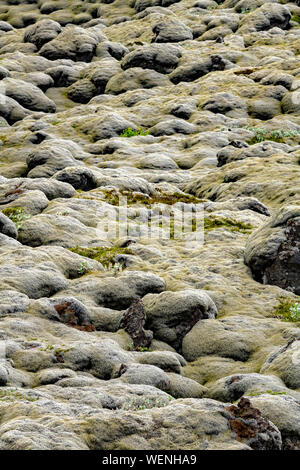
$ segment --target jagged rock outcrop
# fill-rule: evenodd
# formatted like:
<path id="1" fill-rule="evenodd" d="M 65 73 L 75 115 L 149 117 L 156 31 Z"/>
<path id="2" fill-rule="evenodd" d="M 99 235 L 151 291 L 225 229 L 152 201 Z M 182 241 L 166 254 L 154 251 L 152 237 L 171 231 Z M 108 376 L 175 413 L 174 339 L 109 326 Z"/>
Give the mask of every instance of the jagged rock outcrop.
<path id="1" fill-rule="evenodd" d="M 250 267 L 256 280 L 265 284 L 273 284 L 300 295 L 300 212 L 297 206 L 292 207 L 283 208 L 265 225 L 252 234 L 247 243 L 245 254 L 245 261 Z"/>

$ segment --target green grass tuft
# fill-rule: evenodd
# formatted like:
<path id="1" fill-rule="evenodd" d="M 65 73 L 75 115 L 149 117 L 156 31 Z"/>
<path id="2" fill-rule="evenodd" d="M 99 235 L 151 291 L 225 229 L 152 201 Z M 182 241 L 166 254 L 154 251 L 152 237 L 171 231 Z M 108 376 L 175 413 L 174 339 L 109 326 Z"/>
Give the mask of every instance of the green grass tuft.
<path id="1" fill-rule="evenodd" d="M 141 352 L 147 352 L 151 350 L 147 347 L 143 347 L 139 346 L 136 348 L 136 351 Z"/>
<path id="2" fill-rule="evenodd" d="M 8 217 L 15 223 L 16 227 L 18 230 L 22 230 L 24 222 L 30 218 L 31 218 L 31 214 L 26 214 L 23 208 L 21 207 L 10 207 L 2 210 L 2 213 Z"/>
<path id="3" fill-rule="evenodd" d="M 293 15 L 291 19 L 291 21 L 296 22 L 299 24 L 300 24 L 300 15 Z"/>
<path id="4" fill-rule="evenodd" d="M 279 297 L 279 303 L 276 308 L 274 312 L 274 316 L 279 318 L 283 321 L 290 322 L 300 322 L 300 299 L 295 301 L 284 297 Z"/>
<path id="5" fill-rule="evenodd" d="M 285 143 L 286 139 L 289 138 L 293 139 L 296 137 L 300 137 L 300 131 L 293 131 L 295 130 L 286 131 L 282 129 L 274 130 L 269 130 L 264 128 L 260 128 L 250 127 L 246 126 L 245 129 L 255 133 L 254 137 L 247 141 L 248 144 L 251 145 L 265 141 L 272 141 L 280 143 Z"/>
<path id="6" fill-rule="evenodd" d="M 138 127 L 136 131 L 131 128 L 126 128 L 128 129 L 123 130 L 121 134 L 120 133 L 120 137 L 130 137 L 143 135 L 144 136 L 148 135 L 150 133 L 147 131 L 145 131 Z"/>

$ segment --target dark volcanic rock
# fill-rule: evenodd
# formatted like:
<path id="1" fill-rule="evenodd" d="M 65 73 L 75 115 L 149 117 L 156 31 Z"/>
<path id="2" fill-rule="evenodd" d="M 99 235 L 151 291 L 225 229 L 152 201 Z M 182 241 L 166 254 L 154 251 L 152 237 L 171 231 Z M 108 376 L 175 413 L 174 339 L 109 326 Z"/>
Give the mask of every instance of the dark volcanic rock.
<path id="1" fill-rule="evenodd" d="M 238 439 L 245 439 L 248 445 L 254 450 L 281 450 L 282 445 L 281 434 L 274 424 L 267 419 L 261 416 L 261 412 L 256 408 L 253 407 L 249 399 L 242 397 L 236 406 L 232 405 L 226 409 L 234 416 L 230 421 L 230 425 L 233 432 L 237 435 Z"/>
<path id="2" fill-rule="evenodd" d="M 276 258 L 270 266 L 266 267 L 264 274 L 264 282 L 270 284 L 278 285 L 284 289 L 291 290 L 296 294 L 300 294 L 300 217 L 288 221 L 285 231 L 286 239 L 279 246 Z"/>
<path id="3" fill-rule="evenodd" d="M 124 313 L 120 323 L 120 328 L 124 329 L 128 333 L 132 339 L 133 343 L 135 349 L 144 348 L 149 346 L 153 337 L 153 332 L 144 330 L 144 326 L 146 321 L 146 314 L 145 309 L 143 303 L 141 299 L 140 299 L 133 302 L 133 303 Z"/>
<path id="4" fill-rule="evenodd" d="M 245 257 L 246 264 L 249 265 L 256 280 L 265 284 L 272 284 L 300 295 L 300 223 L 299 210 L 292 207 L 282 211 L 272 218 L 270 222 L 255 232 L 251 235 L 246 246 Z"/>
<path id="5" fill-rule="evenodd" d="M 88 331 L 94 331 L 95 327 L 91 323 L 89 318 L 88 311 L 84 305 L 81 302 L 74 298 L 67 297 L 53 301 L 53 306 L 59 317 L 60 321 L 69 325 L 70 326 L 79 330 Z"/>

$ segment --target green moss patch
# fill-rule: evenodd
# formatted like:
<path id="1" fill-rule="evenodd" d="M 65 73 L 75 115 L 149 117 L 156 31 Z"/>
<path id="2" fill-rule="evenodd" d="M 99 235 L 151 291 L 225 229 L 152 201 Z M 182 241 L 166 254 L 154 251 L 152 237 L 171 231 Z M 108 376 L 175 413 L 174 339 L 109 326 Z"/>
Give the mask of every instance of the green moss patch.
<path id="1" fill-rule="evenodd" d="M 189 203 L 193 203 L 195 204 L 203 202 L 203 201 L 194 196 L 187 194 L 176 193 L 170 194 L 160 193 L 152 196 L 148 196 L 144 194 L 121 190 L 120 193 L 114 190 L 109 191 L 104 191 L 106 201 L 113 205 L 119 205 L 119 200 L 120 196 L 127 197 L 127 204 L 131 205 L 139 203 L 144 205 L 148 207 L 154 204 L 163 204 L 172 205 L 178 202 Z"/>
<path id="2" fill-rule="evenodd" d="M 221 228 L 223 227 L 233 232 L 249 233 L 253 228 L 251 224 L 246 224 L 239 221 L 223 218 L 212 217 L 210 218 L 205 218 L 204 221 L 204 230 L 207 231 L 213 230 L 217 228 Z"/>
<path id="3" fill-rule="evenodd" d="M 245 224 L 241 222 L 225 218 L 210 217 L 212 218 L 204 218 L 204 232 L 205 232 L 220 228 L 224 228 L 232 232 L 239 232 L 245 234 L 249 234 L 253 228 L 250 224 Z M 174 219 L 172 217 L 170 220 L 170 239 L 174 239 L 175 233 Z M 196 220 L 192 220 L 192 232 L 196 232 L 196 230 L 199 230 L 199 225 L 196 224 Z M 162 226 L 162 224 L 159 225 Z"/>
<path id="4" fill-rule="evenodd" d="M 253 397 L 258 396 L 265 394 L 274 395 L 286 395 L 286 392 L 282 392 L 269 390 L 264 390 L 266 391 L 258 392 L 253 392 L 246 395 Z"/>
<path id="5" fill-rule="evenodd" d="M 300 297 L 296 301 L 282 297 L 279 298 L 279 303 L 276 308 L 274 312 L 274 316 L 279 318 L 283 321 L 292 322 L 300 322 Z"/>
<path id="6" fill-rule="evenodd" d="M 81 256 L 95 260 L 101 263 L 106 268 L 114 264 L 116 256 L 122 254 L 133 254 L 129 248 L 111 247 L 96 247 L 86 248 L 78 246 L 74 248 L 69 248 L 70 251 L 75 253 Z"/>

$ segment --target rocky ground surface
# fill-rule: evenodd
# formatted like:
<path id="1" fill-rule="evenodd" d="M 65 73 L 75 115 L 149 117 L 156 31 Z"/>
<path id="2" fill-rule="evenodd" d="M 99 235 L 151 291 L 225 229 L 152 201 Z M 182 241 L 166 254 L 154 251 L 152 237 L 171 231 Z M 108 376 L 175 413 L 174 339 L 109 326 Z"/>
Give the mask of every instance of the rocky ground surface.
<path id="1" fill-rule="evenodd" d="M 300 449 L 300 2 L 249 0 L 109 0 L 95 1 L 7 0 L 0 4 L 0 449 Z M 180 239 L 173 224 L 169 237 L 146 238 L 150 218 L 154 223 L 171 206 L 175 218 L 185 208 L 191 219 L 197 207 L 204 207 L 204 244 L 199 242 L 195 231 Z M 130 236 L 113 220 L 106 224 L 105 214 L 112 208 L 119 215 L 118 196 L 127 197 Z M 121 228 L 115 237 L 106 237 L 107 226 Z"/>

